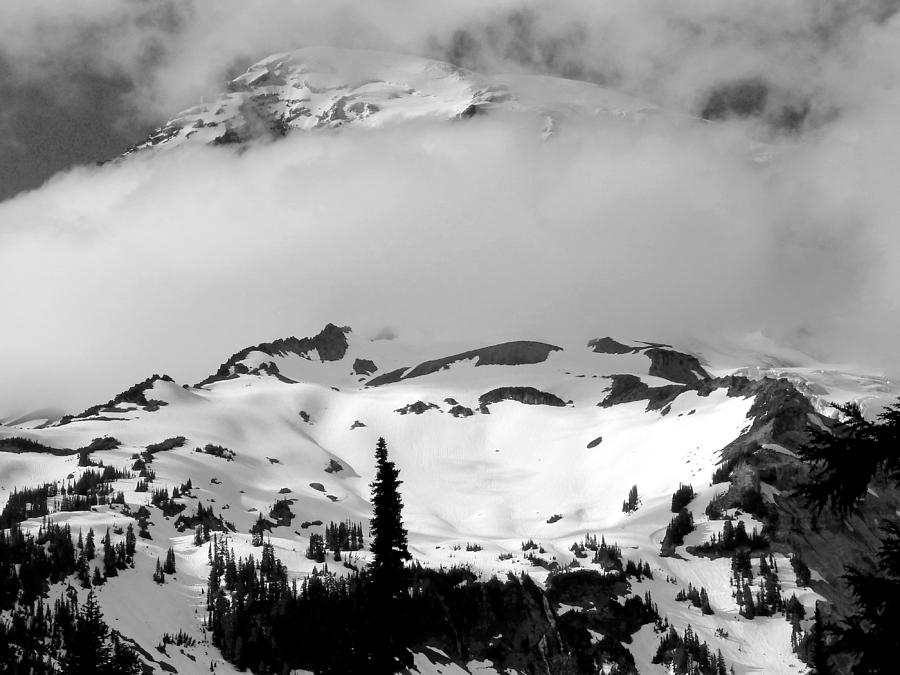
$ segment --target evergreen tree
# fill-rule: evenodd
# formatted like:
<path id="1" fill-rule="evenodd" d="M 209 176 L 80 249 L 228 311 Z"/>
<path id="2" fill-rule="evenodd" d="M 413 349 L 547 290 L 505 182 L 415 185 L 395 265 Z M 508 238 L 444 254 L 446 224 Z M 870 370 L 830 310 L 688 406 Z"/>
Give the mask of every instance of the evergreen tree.
<path id="1" fill-rule="evenodd" d="M 372 554 L 369 570 L 369 585 L 373 614 L 373 629 L 371 636 L 370 662 L 374 672 L 392 673 L 413 665 L 411 656 L 399 632 L 390 630 L 390 626 L 403 611 L 403 596 L 407 594 L 407 576 L 404 563 L 411 559 L 407 546 L 407 534 L 402 522 L 402 500 L 399 491 L 399 471 L 389 459 L 385 439 L 379 438 L 376 447 L 376 477 L 371 485 L 373 509 L 370 550 Z"/>
<path id="2" fill-rule="evenodd" d="M 165 562 L 162 569 L 164 573 L 169 574 L 174 574 L 176 570 L 175 556 L 174 551 L 172 547 L 170 547 L 167 552 Z"/>
<path id="3" fill-rule="evenodd" d="M 155 571 L 153 575 L 153 580 L 158 584 L 164 583 L 165 579 L 165 574 L 160 563 L 159 558 L 157 558 Z"/>
<path id="4" fill-rule="evenodd" d="M 370 566 L 371 585 L 375 593 L 387 598 L 395 598 L 405 591 L 406 578 L 404 563 L 411 559 L 407 546 L 407 533 L 402 523 L 402 501 L 399 491 L 399 471 L 388 458 L 387 446 L 383 438 L 379 438 L 376 448 L 376 479 L 370 486 L 372 490 L 373 516 L 371 522 L 371 541 L 370 550 L 373 556 Z"/>
<path id="5" fill-rule="evenodd" d="M 866 420 L 857 404 L 834 405 L 843 415 L 843 421 L 829 429 L 808 427 L 810 442 L 798 451 L 801 457 L 812 464 L 810 481 L 801 488 L 809 504 L 818 513 L 827 508 L 844 517 L 856 513 L 866 498 L 869 485 L 875 476 L 897 489 L 900 483 L 900 402 L 888 406 L 875 421 Z M 900 634 L 894 627 L 900 624 L 900 525 L 895 517 L 883 523 L 881 544 L 876 563 L 868 569 L 849 567 L 844 576 L 856 599 L 856 610 L 840 626 L 825 625 L 817 606 L 809 660 L 818 673 L 828 672 L 826 651 L 842 651 L 855 659 L 851 672 L 855 675 L 891 672 L 896 670 L 896 656 L 900 649 Z M 792 561 L 796 574 L 808 583 L 809 569 L 798 559 Z M 836 637 L 832 644 L 825 639 L 828 632 Z"/>
<path id="6" fill-rule="evenodd" d="M 110 658 L 110 651 L 106 641 L 109 629 L 103 620 L 103 616 L 92 590 L 80 610 L 75 624 L 75 628 L 66 657 L 64 672 L 70 675 L 94 675 L 98 672 L 107 672 L 107 668 Z"/>
<path id="7" fill-rule="evenodd" d="M 633 485 L 629 491 L 627 499 L 623 501 L 622 510 L 625 513 L 631 513 L 637 509 L 639 501 L 637 485 Z"/>
<path id="8" fill-rule="evenodd" d="M 86 558 L 89 560 L 93 559 L 95 555 L 95 537 L 94 532 L 92 528 L 90 528 L 87 536 L 84 549 Z"/>
<path id="9" fill-rule="evenodd" d="M 134 533 L 133 525 L 130 522 L 126 530 L 125 543 L 125 550 L 128 561 L 133 564 L 133 560 L 136 550 L 136 537 Z"/>
<path id="10" fill-rule="evenodd" d="M 117 576 L 118 572 L 116 563 L 117 559 L 114 548 L 112 545 L 109 530 L 107 529 L 106 534 L 102 541 L 103 545 L 103 557 L 104 573 L 106 577 Z"/>

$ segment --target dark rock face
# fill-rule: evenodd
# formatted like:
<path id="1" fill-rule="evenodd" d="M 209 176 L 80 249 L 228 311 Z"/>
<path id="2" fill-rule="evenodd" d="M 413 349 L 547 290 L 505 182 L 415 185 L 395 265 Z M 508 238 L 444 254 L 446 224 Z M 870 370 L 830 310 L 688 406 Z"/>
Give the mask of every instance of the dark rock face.
<path id="1" fill-rule="evenodd" d="M 494 403 L 507 400 L 511 400 L 528 405 L 544 405 L 562 407 L 566 405 L 564 401 L 552 393 L 544 392 L 532 387 L 501 387 L 487 392 L 478 398 L 482 409 Z"/>
<path id="2" fill-rule="evenodd" d="M 153 412 L 168 404 L 164 401 L 146 398 L 146 392 L 153 388 L 156 382 L 161 381 L 174 383 L 173 379 L 167 375 L 154 375 L 118 394 L 105 404 L 93 406 L 77 415 L 66 415 L 60 420 L 59 425 L 64 425 L 75 419 L 94 416 L 102 412 L 123 412 L 118 406 L 125 404 L 129 404 L 140 407 L 149 412 Z"/>
<path id="3" fill-rule="evenodd" d="M 675 382 L 687 385 L 696 390 L 712 379 L 702 366 L 696 357 L 669 349 L 657 348 L 645 349 L 644 353 L 651 359 L 649 375 L 656 376 Z"/>
<path id="4" fill-rule="evenodd" d="M 353 369 L 354 374 L 359 375 L 369 375 L 377 371 L 378 369 L 374 362 L 370 360 L 357 358 L 354 362 Z"/>
<path id="5" fill-rule="evenodd" d="M 510 366 L 543 363 L 553 351 L 559 351 L 563 348 L 543 343 L 530 341 L 515 341 L 473 350 L 421 363 L 407 372 L 407 368 L 399 369 L 375 378 L 368 383 L 369 386 L 376 386 L 428 375 L 450 367 L 455 362 L 477 358 L 475 366 L 496 365 Z"/>
<path id="6" fill-rule="evenodd" d="M 433 409 L 439 409 L 437 405 L 433 403 L 426 403 L 422 401 L 416 401 L 416 402 L 409 404 L 402 408 L 396 409 L 395 412 L 404 415 L 412 413 L 418 415 L 422 414 L 427 411 Z"/>
<path id="7" fill-rule="evenodd" d="M 798 391 L 792 383 L 785 379 L 776 380 L 769 378 L 761 380 L 735 384 L 735 388 L 743 392 L 751 392 L 755 397 L 753 404 L 748 412 L 748 419 L 753 420 L 747 431 L 724 448 L 722 454 L 724 460 L 735 460 L 748 453 L 748 448 L 755 450 L 763 444 L 774 443 L 792 450 L 807 441 L 806 427 L 812 423 L 828 424 L 827 420 L 818 415 L 809 400 Z"/>
<path id="8" fill-rule="evenodd" d="M 449 409 L 449 413 L 455 417 L 468 417 L 474 415 L 474 411 L 470 408 L 458 404 Z"/>
<path id="9" fill-rule="evenodd" d="M 660 410 L 665 408 L 681 394 L 691 389 L 684 385 L 667 385 L 659 387 L 651 387 L 634 375 L 628 374 L 617 374 L 608 376 L 612 381 L 607 397 L 597 405 L 604 408 L 623 403 L 648 400 L 646 411 Z"/>
<path id="10" fill-rule="evenodd" d="M 318 352 L 319 356 L 322 361 L 336 361 L 342 359 L 346 353 L 348 346 L 346 335 L 351 330 L 347 327 L 340 328 L 329 322 L 320 333 L 311 339 L 312 345 Z"/>
<path id="11" fill-rule="evenodd" d="M 225 363 L 220 366 L 216 373 L 195 386 L 199 387 L 233 377 L 237 374 L 248 373 L 247 367 L 241 363 L 251 352 L 258 351 L 273 357 L 294 354 L 303 358 L 309 358 L 309 352 L 316 350 L 321 361 L 337 361 L 344 357 L 349 346 L 346 335 L 351 329 L 347 327 L 340 328 L 329 322 L 321 332 L 312 338 L 301 338 L 291 337 L 278 339 L 272 342 L 245 348 L 231 356 Z M 273 362 L 264 371 L 268 374 L 277 373 L 277 368 Z M 261 369 L 254 369 L 256 374 L 260 374 Z"/>
<path id="12" fill-rule="evenodd" d="M 393 370 L 371 379 L 365 386 L 379 386 L 398 382 L 403 379 L 403 375 L 409 368 L 406 366 Z"/>
<path id="13" fill-rule="evenodd" d="M 633 353 L 640 350 L 634 347 L 630 347 L 619 342 L 610 337 L 605 337 L 592 340 L 588 342 L 588 346 L 594 353 L 613 354 L 620 354 Z"/>

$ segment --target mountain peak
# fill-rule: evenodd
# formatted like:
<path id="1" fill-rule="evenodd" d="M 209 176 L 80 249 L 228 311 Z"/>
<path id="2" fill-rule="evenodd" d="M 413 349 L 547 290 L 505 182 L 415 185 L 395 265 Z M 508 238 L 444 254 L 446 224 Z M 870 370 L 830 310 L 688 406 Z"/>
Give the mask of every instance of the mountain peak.
<path id="1" fill-rule="evenodd" d="M 224 379 L 231 379 L 242 374 L 257 374 L 261 372 L 274 375 L 280 374 L 278 368 L 274 361 L 265 360 L 265 357 L 283 357 L 292 355 L 311 360 L 311 352 L 315 351 L 319 361 L 339 361 L 346 355 L 349 345 L 347 335 L 352 332 L 350 327 L 340 327 L 329 322 L 318 334 L 312 337 L 299 338 L 292 336 L 244 348 L 231 356 L 218 368 L 217 372 L 194 386 L 202 387 Z M 248 357 L 255 353 L 261 355 L 264 360 L 248 363 Z"/>
<path id="2" fill-rule="evenodd" d="M 546 76 L 485 76 L 445 62 L 402 54 L 326 47 L 309 47 L 272 55 L 250 66 L 246 72 L 225 84 L 226 91 L 212 101 L 185 109 L 125 154 L 156 147 L 177 147 L 185 142 L 224 145 L 276 139 L 292 132 L 334 128 L 349 125 L 372 128 L 418 119 L 443 120 L 463 119 L 495 110 L 532 113 L 543 120 L 545 137 L 555 132 L 558 120 L 572 114 L 595 116 L 604 115 L 612 119 L 641 119 L 661 111 L 642 101 L 595 84 Z"/>

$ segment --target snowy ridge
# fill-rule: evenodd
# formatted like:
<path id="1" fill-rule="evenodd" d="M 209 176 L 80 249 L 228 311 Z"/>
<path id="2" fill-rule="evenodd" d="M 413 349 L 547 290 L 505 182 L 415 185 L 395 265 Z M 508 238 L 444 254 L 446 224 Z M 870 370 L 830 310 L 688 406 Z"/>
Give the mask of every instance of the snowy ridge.
<path id="1" fill-rule="evenodd" d="M 47 428 L 1 427 L 0 438 L 27 437 L 54 448 L 80 448 L 99 437 L 113 436 L 123 445 L 93 454 L 92 460 L 126 469 L 149 444 L 184 435 L 186 444 L 153 455 L 154 488 L 173 487 L 191 478 L 194 497 L 181 499 L 191 513 L 197 500 L 212 507 L 237 528 L 229 537 L 238 554 L 251 553 L 249 528 L 281 498 L 291 499 L 292 523 L 272 528 L 272 543 L 294 577 L 309 575 L 315 563 L 304 556 L 310 534 L 323 529 L 307 522 L 367 522 L 375 440 L 384 435 L 403 478 L 404 514 L 413 555 L 427 565 L 467 564 L 487 575 L 526 572 L 541 581 L 549 572 L 530 563 L 520 545 L 530 538 L 541 545 L 544 559 L 563 566 L 574 560 L 571 545 L 594 533 L 622 546 L 625 559 L 648 561 L 655 578 L 632 582 L 635 595 L 650 591 L 662 614 L 680 630 L 689 625 L 733 664 L 736 672 L 797 673 L 804 669 L 790 648 L 790 626 L 780 615 L 749 621 L 740 617 L 729 583 L 729 559 L 698 558 L 679 546 L 676 557 L 659 556 L 672 494 L 681 483 L 692 483 L 698 495 L 689 505 L 697 527 L 684 544 L 697 545 L 722 528 L 705 515 L 706 504 L 729 486 L 708 484 L 724 448 L 752 426 L 753 395 L 739 391 L 731 378 L 714 379 L 700 367 L 695 385 L 685 385 L 647 352 L 660 349 L 680 356 L 681 365 L 694 363 L 692 356 L 657 346 L 626 344 L 627 350 L 568 345 L 541 349 L 541 357 L 479 364 L 478 354 L 507 354 L 500 346 L 470 350 L 435 345 L 359 339 L 351 331 L 330 326 L 314 338 L 290 339 L 243 350 L 227 361 L 223 374 L 191 388 L 157 377 L 140 390 L 151 406 L 126 400 Z M 168 631 L 183 629 L 198 639 L 197 647 L 170 650 L 162 660 L 183 673 L 203 672 L 216 653 L 204 639 L 202 590 L 208 572 L 207 545 L 194 546 L 190 530 L 181 532 L 154 510 L 151 541 L 139 540 L 136 569 L 113 579 L 98 592 L 105 613 L 116 628 L 149 650 Z M 0 506 L 13 489 L 79 475 L 78 456 L 0 452 Z M 632 375 L 650 387 L 684 386 L 664 410 L 648 410 L 647 399 L 598 406 L 609 394 L 611 375 Z M 97 506 L 90 512 L 56 513 L 52 519 L 97 532 L 129 520 L 117 506 Z M 646 625 L 629 647 L 641 673 L 665 672 L 651 662 L 659 637 Z M 379 373 L 410 373 L 415 364 L 431 364 L 418 375 L 370 387 L 354 365 L 361 358 L 371 362 Z M 483 394 L 499 388 L 536 390 L 559 398 L 564 405 L 546 405 L 526 396 L 482 405 Z M 180 570 L 173 581 L 159 587 L 150 580 L 154 561 L 174 545 Z M 706 616 L 673 596 L 689 583 L 707 589 L 715 616 Z M 811 589 L 797 589 L 786 555 L 778 553 L 781 584 L 811 610 L 817 596 Z M 132 477 L 114 483 L 134 509 L 150 500 Z M 640 505 L 635 513 L 623 513 L 621 503 L 632 484 L 639 486 Z M 417 659 L 421 672 L 463 672 L 459 666 L 440 666 L 423 656 Z M 345 343 L 326 360 L 320 350 L 329 335 Z M 209 443 L 233 451 L 233 460 L 198 451 Z M 147 598 L 139 612 L 129 600 L 135 593 Z M 365 562 L 366 550 L 350 554 L 359 564 Z M 231 672 L 220 660 L 219 672 Z"/>
<path id="2" fill-rule="evenodd" d="M 228 83 L 226 92 L 212 102 L 201 104 L 181 112 L 129 152 L 153 148 L 172 148 L 187 142 L 221 145 L 278 137 L 290 132 L 337 128 L 345 125 L 374 128 L 418 119 L 453 120 L 489 112 L 526 112 L 543 121 L 545 135 L 553 134 L 560 120 L 570 116 L 602 116 L 607 119 L 637 121 L 661 113 L 656 107 L 620 93 L 589 83 L 544 76 L 515 75 L 487 77 L 440 61 L 390 53 L 319 47 L 311 47 L 268 57 L 249 67 L 247 72 Z"/>

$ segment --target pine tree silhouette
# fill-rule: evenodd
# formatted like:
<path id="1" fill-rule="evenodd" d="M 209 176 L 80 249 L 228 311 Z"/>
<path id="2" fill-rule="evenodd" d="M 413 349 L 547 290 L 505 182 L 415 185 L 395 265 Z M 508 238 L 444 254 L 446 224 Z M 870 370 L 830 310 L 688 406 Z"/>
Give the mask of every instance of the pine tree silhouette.
<path id="1" fill-rule="evenodd" d="M 402 522 L 402 501 L 399 491 L 399 471 L 389 459 L 385 439 L 379 438 L 376 447 L 376 477 L 371 485 L 373 509 L 370 534 L 372 559 L 369 566 L 369 590 L 372 607 L 373 630 L 371 634 L 370 664 L 374 672 L 393 673 L 412 665 L 412 659 L 400 631 L 390 628 L 401 624 L 404 610 L 404 599 L 408 599 L 407 574 L 404 563 L 411 559 L 407 546 L 407 534 Z"/>
<path id="2" fill-rule="evenodd" d="M 79 612 L 75 626 L 75 630 L 66 656 L 64 672 L 70 675 L 93 675 L 98 672 L 107 672 L 107 667 L 110 660 L 110 651 L 106 641 L 109 629 L 103 620 L 103 616 L 92 590 Z"/>

